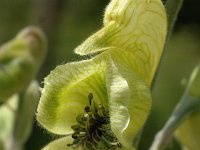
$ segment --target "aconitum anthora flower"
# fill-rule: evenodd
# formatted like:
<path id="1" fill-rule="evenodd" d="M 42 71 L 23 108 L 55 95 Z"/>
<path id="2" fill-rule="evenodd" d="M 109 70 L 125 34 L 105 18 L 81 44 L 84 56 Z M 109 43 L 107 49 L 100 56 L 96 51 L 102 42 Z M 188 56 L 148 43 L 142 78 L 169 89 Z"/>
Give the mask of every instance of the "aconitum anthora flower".
<path id="1" fill-rule="evenodd" d="M 56 67 L 45 79 L 37 114 L 37 119 L 41 125 L 50 132 L 59 135 L 67 135 L 51 143 L 44 148 L 44 150 L 57 150 L 80 149 L 100 149 L 104 150 L 115 149 L 124 149 L 128 150 L 135 149 L 133 142 L 138 133 L 144 124 L 151 107 L 151 96 L 150 89 L 152 80 L 161 56 L 162 50 L 164 45 L 167 25 L 166 13 L 161 0 L 111 0 L 110 4 L 106 8 L 103 27 L 75 49 L 75 53 L 82 55 L 92 55 L 92 59 L 69 63 Z"/>

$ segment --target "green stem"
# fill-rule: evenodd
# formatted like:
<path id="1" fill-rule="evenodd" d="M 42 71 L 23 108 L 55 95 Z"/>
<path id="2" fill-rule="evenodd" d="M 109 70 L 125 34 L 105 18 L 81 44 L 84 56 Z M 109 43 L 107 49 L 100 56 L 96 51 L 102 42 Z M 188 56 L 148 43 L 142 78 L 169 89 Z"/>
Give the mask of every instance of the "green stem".
<path id="1" fill-rule="evenodd" d="M 183 0 L 167 0 L 166 6 L 165 6 L 168 17 L 168 32 L 166 40 L 165 48 L 165 50 L 170 38 L 173 31 L 174 26 L 177 19 L 178 14 L 182 6 L 183 2 Z"/>
<path id="2" fill-rule="evenodd" d="M 162 150 L 167 147 L 174 133 L 174 132 L 177 128 L 188 115 L 196 109 L 194 109 L 198 104 L 199 106 L 199 99 L 197 98 L 192 97 L 187 95 L 187 92 L 183 97 L 182 99 L 176 107 L 172 114 L 172 115 L 167 122 L 163 128 L 163 129 L 158 132 L 150 149 L 151 150 Z"/>
<path id="3" fill-rule="evenodd" d="M 17 109 L 15 116 L 15 120 L 12 133 L 11 134 L 9 138 L 6 142 L 6 149 L 4 150 L 23 150 L 24 145 L 27 140 L 28 139 L 31 132 L 32 128 L 34 113 L 36 110 L 38 104 L 39 98 L 39 87 L 36 81 L 32 81 L 29 85 L 27 89 L 19 94 L 18 108 Z"/>
<path id="4" fill-rule="evenodd" d="M 19 120 L 21 120 L 19 116 L 20 116 L 20 114 L 21 106 L 23 105 L 24 97 L 24 92 L 22 92 L 19 94 L 18 107 L 16 111 L 11 110 L 14 114 L 15 112 L 15 119 L 13 127 L 13 131 L 9 137 L 6 141 L 5 146 L 5 150 L 23 150 L 23 145 L 19 142 L 18 141 L 15 135 L 15 131 L 17 126 L 19 125 L 21 121 Z"/>
<path id="5" fill-rule="evenodd" d="M 171 37 L 175 23 L 177 19 L 178 14 L 182 6 L 183 2 L 183 0 L 167 0 L 165 7 L 167 13 L 168 21 L 168 31 L 165 44 L 163 52 L 161 57 L 161 61 L 160 62 L 156 73 L 154 79 L 152 86 L 152 92 L 154 88 L 156 83 L 156 78 L 158 74 L 161 62 L 162 62 L 163 58 L 163 57 L 165 53 Z"/>

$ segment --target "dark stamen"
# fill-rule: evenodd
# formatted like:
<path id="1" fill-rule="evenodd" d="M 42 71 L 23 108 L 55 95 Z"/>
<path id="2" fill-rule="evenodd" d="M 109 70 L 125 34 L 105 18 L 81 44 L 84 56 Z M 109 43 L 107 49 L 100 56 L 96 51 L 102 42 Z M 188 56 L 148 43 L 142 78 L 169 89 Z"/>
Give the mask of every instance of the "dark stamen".
<path id="1" fill-rule="evenodd" d="M 85 111 L 86 113 L 90 112 L 90 107 L 88 106 L 85 107 Z"/>
<path id="2" fill-rule="evenodd" d="M 88 96 L 90 106 L 91 106 L 91 102 L 93 98 L 93 94 L 91 93 L 89 93 Z"/>
<path id="3" fill-rule="evenodd" d="M 93 94 L 89 93 L 88 97 L 89 101 L 89 106 L 84 107 L 84 114 L 78 115 L 76 119 L 78 123 L 77 125 L 70 126 L 74 131 L 75 132 L 71 135 L 74 140 L 72 144 L 67 144 L 67 146 L 72 146 L 73 148 L 81 146 L 84 149 L 96 150 L 100 147 L 105 147 L 105 149 L 110 150 L 114 150 L 118 148 L 122 148 L 122 145 L 118 140 L 114 133 L 112 132 L 110 124 L 109 111 L 101 104 L 97 105 L 93 100 Z"/>

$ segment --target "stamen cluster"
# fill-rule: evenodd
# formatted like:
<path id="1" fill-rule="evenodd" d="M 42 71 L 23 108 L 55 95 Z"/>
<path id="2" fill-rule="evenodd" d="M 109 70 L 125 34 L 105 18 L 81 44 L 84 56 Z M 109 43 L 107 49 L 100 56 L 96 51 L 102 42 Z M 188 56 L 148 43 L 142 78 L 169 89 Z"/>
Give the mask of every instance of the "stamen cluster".
<path id="1" fill-rule="evenodd" d="M 104 106 L 100 104 L 98 105 L 92 100 L 94 96 L 90 93 L 88 97 L 90 104 L 90 105 L 85 107 L 84 113 L 77 116 L 76 120 L 79 123 L 70 127 L 74 130 L 74 134 L 73 132 L 72 137 L 74 139 L 72 144 L 68 144 L 68 146 L 72 146 L 73 148 L 77 148 L 80 146 L 85 150 L 114 150 L 122 147 L 122 145 L 114 134 L 111 129 L 110 123 L 109 112 Z"/>

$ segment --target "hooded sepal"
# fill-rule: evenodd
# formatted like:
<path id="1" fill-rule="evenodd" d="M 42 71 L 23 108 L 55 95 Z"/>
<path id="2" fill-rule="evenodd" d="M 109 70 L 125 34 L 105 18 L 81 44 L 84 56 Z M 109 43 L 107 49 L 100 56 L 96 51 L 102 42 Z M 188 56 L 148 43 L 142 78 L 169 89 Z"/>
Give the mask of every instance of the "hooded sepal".
<path id="1" fill-rule="evenodd" d="M 70 63 L 56 67 L 45 79 L 44 83 L 44 87 L 42 90 L 42 96 L 41 96 L 37 112 L 37 119 L 41 125 L 51 132 L 62 135 L 67 134 L 72 132 L 71 126 L 76 124 L 76 116 L 83 113 L 83 108 L 89 104 L 88 95 L 90 93 L 92 93 L 94 97 L 94 101 L 98 104 L 101 104 L 107 107 L 108 106 L 107 101 L 107 94 L 105 82 L 105 63 L 102 59 L 92 60 L 86 60 L 78 62 Z"/>

